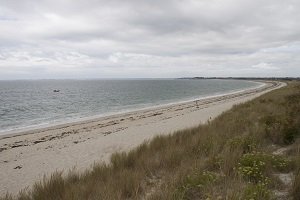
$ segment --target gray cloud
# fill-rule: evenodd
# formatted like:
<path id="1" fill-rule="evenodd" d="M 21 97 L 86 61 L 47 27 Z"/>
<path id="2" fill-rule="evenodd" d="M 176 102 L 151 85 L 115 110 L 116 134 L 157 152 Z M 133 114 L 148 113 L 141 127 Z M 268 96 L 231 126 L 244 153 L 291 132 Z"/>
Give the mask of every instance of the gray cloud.
<path id="1" fill-rule="evenodd" d="M 300 2 L 295 0 L 282 1 L 278 0 L 268 0 L 264 1 L 252 0 L 180 0 L 149 1 L 141 0 L 121 1 L 117 0 L 107 1 L 94 0 L 90 1 L 78 0 L 74 1 L 68 0 L 54 1 L 47 0 L 35 1 L 0 0 L 0 79 L 29 78 L 83 78 L 138 77 L 170 77 L 193 76 L 300 76 L 300 29 L 298 25 L 300 18 Z"/>

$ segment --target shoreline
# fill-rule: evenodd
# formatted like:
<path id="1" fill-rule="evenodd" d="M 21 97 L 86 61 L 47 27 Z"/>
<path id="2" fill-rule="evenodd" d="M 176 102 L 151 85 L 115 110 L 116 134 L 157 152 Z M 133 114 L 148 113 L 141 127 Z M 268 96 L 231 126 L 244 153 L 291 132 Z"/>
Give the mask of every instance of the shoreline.
<path id="1" fill-rule="evenodd" d="M 16 128 L 12 130 L 8 130 L 0 131 L 0 140 L 12 137 L 20 136 L 22 135 L 33 134 L 37 132 L 43 132 L 44 130 L 60 128 L 66 126 L 81 124 L 97 121 L 104 120 L 107 118 L 112 118 L 117 117 L 123 115 L 129 115 L 134 113 L 141 112 L 149 110 L 158 109 L 166 107 L 195 102 L 198 101 L 202 101 L 214 98 L 230 95 L 242 93 L 251 90 L 259 89 L 265 87 L 267 83 L 263 81 L 252 81 L 250 82 L 260 83 L 260 85 L 243 89 L 240 89 L 227 92 L 218 94 L 214 94 L 206 96 L 196 98 L 192 98 L 187 100 L 181 100 L 173 102 L 161 104 L 153 105 L 147 107 L 143 107 L 134 109 L 123 110 L 119 112 L 110 112 L 102 114 L 76 118 L 64 121 L 53 122 L 53 123 L 49 122 L 49 123 L 45 122 L 41 124 L 25 126 L 24 127 Z"/>
<path id="2" fill-rule="evenodd" d="M 260 88 L 247 90 L 243 92 L 218 96 L 179 104 L 166 106 L 158 108 L 143 110 L 77 123 L 73 123 L 66 125 L 47 128 L 41 130 L 29 131 L 21 135 L 8 137 L 0 139 L 0 196 L 8 192 L 15 195 L 22 189 L 31 187 L 35 182 L 40 180 L 56 171 L 64 171 L 65 173 L 74 168 L 79 171 L 83 171 L 87 169 L 96 162 L 108 162 L 112 153 L 122 151 L 127 151 L 156 136 L 162 134 L 169 134 L 186 128 L 190 128 L 206 122 L 216 117 L 225 111 L 231 109 L 233 105 L 248 101 L 272 90 L 285 86 L 285 83 L 277 82 L 266 82 L 265 86 Z"/>

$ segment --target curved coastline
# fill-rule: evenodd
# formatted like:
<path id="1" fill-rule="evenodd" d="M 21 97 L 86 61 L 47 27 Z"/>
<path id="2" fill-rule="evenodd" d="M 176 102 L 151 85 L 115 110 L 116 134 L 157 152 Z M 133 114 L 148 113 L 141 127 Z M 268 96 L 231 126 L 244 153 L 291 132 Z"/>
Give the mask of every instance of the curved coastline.
<path id="1" fill-rule="evenodd" d="M 67 172 L 71 169 L 82 171 L 86 170 L 96 162 L 108 162 L 113 153 L 121 151 L 127 151 L 158 135 L 170 134 L 175 131 L 196 126 L 216 117 L 225 111 L 230 109 L 234 105 L 248 101 L 272 90 L 285 86 L 285 83 L 277 82 L 266 82 L 266 84 L 262 87 L 220 96 L 191 101 L 174 105 L 165 106 L 153 109 L 142 110 L 123 114 L 100 118 L 82 122 L 66 124 L 59 126 L 32 131 L 24 132 L 19 135 L 15 135 L 0 139 L 0 179 L 0 195 L 4 195 L 8 192 L 15 194 L 22 189 L 30 187 L 31 185 L 56 171 L 62 171 Z"/>
<path id="2" fill-rule="evenodd" d="M 249 87 L 241 89 L 233 90 L 225 92 L 197 97 L 193 97 L 187 100 L 182 100 L 171 102 L 160 104 L 158 103 L 154 105 L 144 106 L 139 107 L 135 109 L 125 109 L 118 112 L 110 112 L 98 115 L 87 116 L 75 118 L 71 118 L 67 120 L 61 121 L 60 120 L 52 122 L 45 122 L 41 124 L 32 125 L 16 128 L 9 130 L 0 131 L 0 140 L 5 138 L 14 137 L 22 135 L 31 134 L 45 130 L 53 129 L 71 125 L 87 123 L 95 121 L 104 120 L 102 119 L 117 117 L 121 115 L 134 114 L 138 112 L 141 112 L 149 110 L 158 109 L 166 107 L 195 102 L 196 101 L 200 101 L 208 99 L 213 98 L 229 95 L 242 93 L 250 90 L 262 88 L 266 86 L 266 82 L 258 81 L 246 80 L 250 82 L 261 83 L 257 86 Z"/>

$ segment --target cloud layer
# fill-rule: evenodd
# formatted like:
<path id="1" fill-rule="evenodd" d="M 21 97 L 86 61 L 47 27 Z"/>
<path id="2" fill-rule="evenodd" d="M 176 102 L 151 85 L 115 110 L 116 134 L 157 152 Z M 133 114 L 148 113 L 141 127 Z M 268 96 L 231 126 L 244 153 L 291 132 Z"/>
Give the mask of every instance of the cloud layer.
<path id="1" fill-rule="evenodd" d="M 0 79 L 49 78 L 114 78 L 157 77 L 208 76 L 300 76 L 300 12 L 300 0 L 267 0 L 263 1 L 255 0 L 167 0 L 161 1 L 131 0 L 127 1 L 115 0 L 108 1 L 92 0 L 62 0 L 58 1 L 42 0 L 38 1 L 0 0 Z"/>

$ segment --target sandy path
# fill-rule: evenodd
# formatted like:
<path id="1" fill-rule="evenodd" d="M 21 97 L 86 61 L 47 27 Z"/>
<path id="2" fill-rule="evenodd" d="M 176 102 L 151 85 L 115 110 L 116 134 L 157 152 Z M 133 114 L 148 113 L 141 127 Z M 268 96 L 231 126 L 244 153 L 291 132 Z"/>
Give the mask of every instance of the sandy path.
<path id="1" fill-rule="evenodd" d="M 157 135 L 162 134 L 168 134 L 177 130 L 195 126 L 217 116 L 223 112 L 229 109 L 234 105 L 240 103 L 250 100 L 262 94 L 285 85 L 284 83 L 270 82 L 263 87 L 242 92 L 183 103 L 117 115 L 81 122 L 71 123 L 63 125 L 31 131 L 24 132 L 20 135 L 2 137 L 0 140 L 0 195 L 4 195 L 7 191 L 15 194 L 22 189 L 30 186 L 36 181 L 42 179 L 45 174 L 48 175 L 57 170 L 67 170 L 75 167 L 79 170 L 87 169 L 92 164 L 96 161 L 107 161 L 113 152 L 124 150 L 128 150 Z"/>

